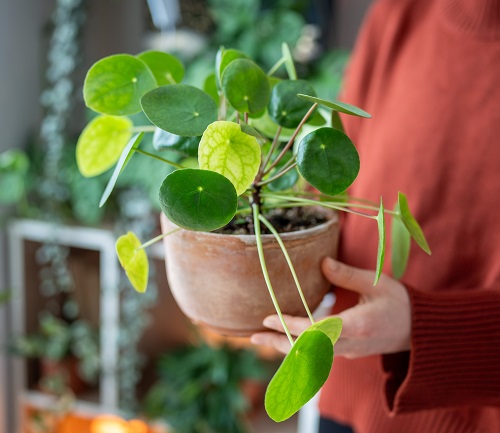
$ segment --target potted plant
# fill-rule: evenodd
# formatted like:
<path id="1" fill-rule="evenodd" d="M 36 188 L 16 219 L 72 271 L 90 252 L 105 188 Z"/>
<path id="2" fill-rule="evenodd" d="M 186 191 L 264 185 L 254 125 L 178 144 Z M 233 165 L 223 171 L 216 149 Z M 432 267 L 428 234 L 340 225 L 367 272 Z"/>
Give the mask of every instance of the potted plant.
<path id="1" fill-rule="evenodd" d="M 306 297 L 312 295 L 312 304 L 316 304 L 327 289 L 319 269 L 320 259 L 335 252 L 336 234 L 328 231 L 329 226 L 335 226 L 336 211 L 349 212 L 374 220 L 378 228 L 379 241 L 375 285 L 381 273 L 385 252 L 385 214 L 393 216 L 393 273 L 401 276 L 407 259 L 410 236 L 427 252 L 431 253 L 421 229 L 411 214 L 405 194 L 399 193 L 397 208 L 389 211 L 381 204 L 347 196 L 344 192 L 355 179 L 360 167 L 356 148 L 343 130 L 338 112 L 369 119 L 369 113 L 347 103 L 320 99 L 307 81 L 298 80 L 289 47 L 284 43 L 281 57 L 267 74 L 241 51 L 221 48 L 216 56 L 214 73 L 206 79 L 203 89 L 181 83 L 184 70 L 179 60 L 170 54 L 151 51 L 134 56 L 121 54 L 102 59 L 91 67 L 84 82 L 84 98 L 88 107 L 101 114 L 89 123 L 78 140 L 76 158 L 83 176 L 95 176 L 117 164 L 102 197 L 101 206 L 107 200 L 119 175 L 133 154 L 139 153 L 161 160 L 174 168 L 160 186 L 159 200 L 163 215 L 164 234 L 143 244 L 130 232 L 118 239 L 116 248 L 121 263 L 135 289 L 143 293 L 147 286 L 148 262 L 144 248 L 165 238 L 170 286 L 180 305 L 192 319 L 205 323 L 207 319 L 195 317 L 199 312 L 216 310 L 216 319 L 226 311 L 256 312 L 255 323 L 260 324 L 270 305 L 276 310 L 293 347 L 267 388 L 265 406 L 271 418 L 279 422 L 292 415 L 319 390 L 329 374 L 333 359 L 333 347 L 341 331 L 341 321 L 334 317 L 315 323 Z M 311 326 L 294 342 L 282 317 L 292 301 L 284 293 L 292 286 L 311 321 Z M 140 144 L 144 134 L 152 131 L 157 149 L 176 150 L 188 158 L 176 162 L 142 150 Z M 151 123 L 135 126 L 128 116 L 142 111 Z M 320 247 L 298 242 L 302 232 L 309 241 L 327 241 Z M 202 251 L 204 256 L 190 263 L 187 257 L 189 250 Z M 282 284 L 283 276 L 274 273 L 276 268 L 288 267 L 289 280 Z M 198 309 L 188 306 L 186 299 L 194 290 Z M 307 288 L 300 280 L 309 273 L 317 276 Z M 288 79 L 277 78 L 275 74 L 284 65 Z M 208 261 L 214 255 L 225 261 L 223 265 Z M 226 287 L 231 290 L 222 295 L 214 295 L 215 290 Z M 287 208 L 299 219 L 298 224 L 287 216 Z M 218 273 L 224 280 L 208 286 Z M 183 280 L 188 282 L 179 293 L 176 286 Z M 258 300 L 262 292 L 266 293 L 267 304 Z M 231 281 L 234 276 L 243 276 L 243 283 Z M 202 269 L 201 280 L 194 279 L 198 268 Z M 215 310 L 228 297 L 231 303 Z M 285 226 L 292 226 L 292 233 L 283 233 Z M 237 244 L 241 250 L 231 250 L 230 244 Z M 242 267 L 245 262 L 253 262 L 249 269 Z M 302 272 L 298 268 L 304 262 L 307 266 Z M 221 229 L 223 234 L 206 233 Z M 221 329 L 229 333 L 231 324 Z"/>
<path id="2" fill-rule="evenodd" d="M 79 320 L 69 323 L 45 311 L 40 314 L 39 325 L 39 331 L 35 333 L 16 337 L 10 345 L 11 352 L 15 355 L 27 358 L 38 359 L 40 363 L 41 377 L 39 384 L 41 389 L 50 393 L 60 394 L 69 390 L 75 394 L 83 390 L 87 384 L 94 383 L 100 370 L 100 363 L 98 341 L 98 334 L 86 321 Z"/>

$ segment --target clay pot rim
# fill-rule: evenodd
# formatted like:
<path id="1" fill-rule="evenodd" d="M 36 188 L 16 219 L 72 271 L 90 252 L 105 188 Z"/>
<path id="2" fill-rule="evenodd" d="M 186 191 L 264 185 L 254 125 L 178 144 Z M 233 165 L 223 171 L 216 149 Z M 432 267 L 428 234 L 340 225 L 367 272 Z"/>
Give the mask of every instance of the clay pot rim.
<path id="1" fill-rule="evenodd" d="M 284 233 L 280 233 L 280 237 L 284 240 L 292 240 L 301 239 L 305 237 L 312 237 L 320 235 L 329 229 L 329 227 L 339 223 L 339 213 L 331 209 L 325 208 L 318 206 L 317 209 L 322 213 L 328 217 L 327 221 L 312 227 Z M 255 243 L 255 235 L 241 234 L 226 234 L 202 231 L 198 231 L 181 228 L 181 233 L 189 233 L 198 236 L 202 236 L 208 239 L 222 239 L 224 238 L 237 239 L 245 243 Z M 275 238 L 273 234 L 262 234 L 261 236 L 264 243 L 275 241 Z M 172 226 L 179 227 L 170 221 L 169 222 Z M 162 219 L 166 216 L 162 214 Z"/>

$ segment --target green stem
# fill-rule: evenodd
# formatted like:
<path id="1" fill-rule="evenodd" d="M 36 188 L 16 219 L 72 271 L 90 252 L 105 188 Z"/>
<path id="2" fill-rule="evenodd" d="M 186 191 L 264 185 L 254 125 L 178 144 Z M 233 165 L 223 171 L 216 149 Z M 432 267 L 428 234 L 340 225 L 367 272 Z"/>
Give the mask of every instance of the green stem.
<path id="1" fill-rule="evenodd" d="M 268 71 L 267 76 L 272 76 L 285 62 L 286 61 L 284 57 L 283 57 L 275 63 L 272 68 Z"/>
<path id="2" fill-rule="evenodd" d="M 314 103 L 302 119 L 300 123 L 295 130 L 292 136 L 281 152 L 271 165 L 271 166 L 264 171 L 263 175 L 267 174 L 276 166 L 293 144 L 295 139 L 302 127 L 308 119 L 312 114 L 318 105 L 318 103 Z"/>
<path id="3" fill-rule="evenodd" d="M 268 184 L 272 182 L 285 174 L 297 166 L 297 165 L 296 161 L 289 166 L 282 170 L 272 177 L 265 180 L 256 184 L 259 186 L 263 186 Z"/>
<path id="4" fill-rule="evenodd" d="M 256 239 L 258 253 L 263 275 L 271 298 L 275 309 L 278 315 L 285 332 L 292 346 L 293 346 L 294 342 L 289 330 L 285 322 L 271 283 L 264 256 L 261 234 L 260 227 L 259 214 L 260 216 L 258 204 L 252 204 L 254 223 L 254 227 Z"/>
<path id="5" fill-rule="evenodd" d="M 282 250 L 284 256 L 291 272 L 298 291 L 302 302 L 309 318 L 312 324 L 316 323 L 315 322 L 312 315 L 304 295 L 299 281 L 297 276 L 292 262 L 284 244 L 279 234 L 267 219 L 263 215 L 259 215 L 259 219 L 270 231 L 274 236 Z"/>
<path id="6" fill-rule="evenodd" d="M 145 155 L 163 162 L 172 166 L 178 169 L 184 169 L 184 167 L 172 161 L 163 158 L 157 155 L 148 152 L 138 148 L 135 148 L 134 151 L 141 154 Z"/>
<path id="7" fill-rule="evenodd" d="M 136 248 L 136 250 L 139 250 L 144 249 L 163 239 L 167 236 L 181 230 L 181 228 L 177 228 L 165 233 L 163 233 L 150 240 Z"/>
<path id="8" fill-rule="evenodd" d="M 132 127 L 132 131 L 133 133 L 138 132 L 155 132 L 156 128 L 156 126 L 152 125 L 146 125 L 142 126 L 136 126 Z"/>
<path id="9" fill-rule="evenodd" d="M 262 176 L 266 167 L 270 160 L 279 142 L 279 138 L 281 134 L 282 130 L 282 126 L 280 125 L 279 125 L 276 132 L 272 143 L 269 151 L 259 170 L 260 179 Z"/>

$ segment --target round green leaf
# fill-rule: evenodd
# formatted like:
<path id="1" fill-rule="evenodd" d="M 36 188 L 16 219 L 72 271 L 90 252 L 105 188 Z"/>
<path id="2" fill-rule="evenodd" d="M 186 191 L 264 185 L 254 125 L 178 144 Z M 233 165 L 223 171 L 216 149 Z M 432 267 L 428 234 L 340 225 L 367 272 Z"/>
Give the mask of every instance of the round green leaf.
<path id="1" fill-rule="evenodd" d="M 146 292 L 148 278 L 149 266 L 147 255 L 144 249 L 139 249 L 141 244 L 135 233 L 129 232 L 127 234 L 119 237 L 115 246 L 116 252 L 121 265 L 124 269 L 128 278 L 135 290 L 141 293 Z"/>
<path id="2" fill-rule="evenodd" d="M 219 102 L 219 95 L 218 90 L 215 73 L 211 73 L 213 74 L 208 75 L 205 80 L 203 84 L 203 90 L 214 99 L 214 100 L 218 106 Z"/>
<path id="3" fill-rule="evenodd" d="M 135 148 L 137 148 L 141 141 L 145 133 L 135 134 L 123 150 L 118 161 L 116 165 L 113 173 L 107 185 L 99 203 L 99 207 L 103 206 L 111 194 L 117 181 L 119 176 L 124 169 L 128 163 L 133 154 Z"/>
<path id="4" fill-rule="evenodd" d="M 208 170 L 190 169 L 176 170 L 168 175 L 163 182 L 160 189 L 160 205 L 162 210 L 171 221 L 179 226 L 190 230 L 203 231 L 210 231 L 215 230 L 227 224 L 234 217 L 237 207 L 237 196 L 233 184 L 221 174 Z"/>
<path id="5" fill-rule="evenodd" d="M 222 174 L 232 182 L 236 190 L 238 195 L 242 194 L 253 182 L 260 166 L 261 152 L 260 147 L 256 138 L 241 131 L 240 125 L 233 122 L 225 121 L 217 121 L 208 126 L 201 139 L 198 151 L 198 156 L 200 168 L 213 171 Z"/>
<path id="6" fill-rule="evenodd" d="M 324 127 L 316 130 L 306 135 L 300 143 L 297 154 L 297 160 L 299 172 L 310 184 L 321 192 L 325 194 L 333 196 L 339 194 L 348 188 L 355 179 L 359 171 L 360 166 L 358 153 L 352 142 L 345 134 L 338 130 L 331 128 Z"/>
<path id="7" fill-rule="evenodd" d="M 338 101 L 329 101 L 316 97 L 303 94 L 299 94 L 298 96 L 304 99 L 327 107 L 339 112 L 355 116 L 367 118 L 371 118 L 371 115 L 365 111 L 353 105 L 345 103 Z"/>
<path id="8" fill-rule="evenodd" d="M 174 150 L 181 153 L 186 156 L 196 157 L 198 154 L 198 148 L 201 137 L 199 136 L 189 137 L 185 137 L 170 133 L 161 129 L 157 128 L 153 135 L 152 143 L 156 151 L 157 150 Z"/>
<path id="9" fill-rule="evenodd" d="M 218 73 L 219 81 L 224 71 L 231 62 L 237 59 L 249 59 L 243 52 L 233 49 L 223 49 L 220 58 L 216 59 L 218 60 L 216 65 Z"/>
<path id="10" fill-rule="evenodd" d="M 96 176 L 104 172 L 113 166 L 118 160 L 122 151 L 129 141 L 132 135 L 131 130 L 133 124 L 128 118 L 104 115 L 96 117 L 85 127 L 78 140 L 76 148 L 76 159 L 79 170 L 82 175 L 86 177 L 91 177 Z"/>
<path id="11" fill-rule="evenodd" d="M 208 125 L 217 119 L 217 106 L 215 102 L 208 94 L 197 88 L 189 85 L 181 84 L 160 87 L 148 93 L 142 98 L 141 103 L 144 112 L 151 122 L 160 128 L 171 133 L 182 136 L 200 136 Z"/>
<path id="12" fill-rule="evenodd" d="M 268 386 L 265 397 L 265 407 L 270 418 L 277 422 L 284 421 L 293 415 L 317 393 L 326 381 L 331 370 L 333 359 L 333 345 L 327 334 L 319 330 L 310 330 L 302 333 L 272 379 Z"/>
<path id="13" fill-rule="evenodd" d="M 268 107 L 268 111 L 270 116 L 273 121 L 282 126 L 288 128 L 296 128 L 300 123 L 307 112 L 313 104 L 311 102 L 298 97 L 297 94 L 301 93 L 316 94 L 311 84 L 303 80 L 284 80 L 274 86 L 271 93 L 271 98 Z"/>
<path id="14" fill-rule="evenodd" d="M 176 57 L 167 53 L 153 50 L 141 53 L 137 57 L 145 63 L 146 63 L 152 72 L 159 86 L 174 84 L 181 82 L 184 76 L 184 66 Z"/>
<path id="15" fill-rule="evenodd" d="M 401 212 L 401 217 L 404 224 L 408 230 L 411 236 L 417 243 L 427 254 L 431 254 L 430 248 L 425 238 L 425 236 L 420 226 L 416 220 L 413 216 L 409 208 L 407 198 L 403 193 L 399 192 L 398 197 L 398 202 L 399 208 Z"/>
<path id="16" fill-rule="evenodd" d="M 225 96 L 233 107 L 240 112 L 255 113 L 260 111 L 267 106 L 270 96 L 270 85 L 267 77 L 263 70 L 256 64 L 252 61 L 247 59 L 235 59 L 226 68 L 221 79 L 221 86 Z"/>
<path id="17" fill-rule="evenodd" d="M 156 79 L 151 71 L 145 63 L 131 55 L 120 54 L 104 58 L 93 65 L 88 72 L 85 79 L 83 92 L 86 105 L 93 110 L 103 114 L 118 115 L 130 115 L 141 111 L 140 100 L 144 94 L 157 87 Z"/>

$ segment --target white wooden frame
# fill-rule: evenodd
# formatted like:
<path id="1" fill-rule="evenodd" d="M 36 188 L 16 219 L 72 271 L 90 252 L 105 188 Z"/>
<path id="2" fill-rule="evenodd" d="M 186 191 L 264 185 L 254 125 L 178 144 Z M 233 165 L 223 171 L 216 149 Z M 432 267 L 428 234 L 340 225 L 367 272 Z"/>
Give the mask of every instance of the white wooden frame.
<path id="1" fill-rule="evenodd" d="M 24 260 L 24 241 L 47 242 L 54 242 L 63 246 L 99 251 L 100 271 L 100 325 L 101 367 L 99 406 L 113 412 L 118 410 L 118 394 L 117 371 L 120 305 L 119 300 L 119 283 L 120 273 L 115 251 L 115 237 L 111 231 L 102 229 L 74 226 L 64 226 L 54 223 L 26 219 L 15 220 L 8 225 L 8 256 L 10 272 L 10 286 L 15 293 L 9 305 L 11 322 L 11 328 L 13 335 L 22 334 L 25 330 L 25 308 L 26 296 Z M 13 390 L 16 400 L 26 394 L 26 368 L 24 360 L 18 359 L 13 362 Z M 15 415 L 13 431 L 19 431 L 20 410 Z"/>

